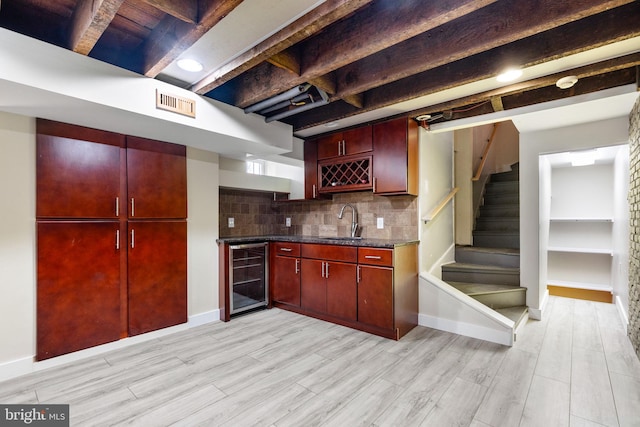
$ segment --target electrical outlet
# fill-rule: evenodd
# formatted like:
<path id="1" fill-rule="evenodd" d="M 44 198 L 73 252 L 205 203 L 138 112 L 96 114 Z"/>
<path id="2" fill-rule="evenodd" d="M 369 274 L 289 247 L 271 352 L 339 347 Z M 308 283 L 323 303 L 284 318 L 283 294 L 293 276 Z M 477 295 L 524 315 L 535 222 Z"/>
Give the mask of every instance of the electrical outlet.
<path id="1" fill-rule="evenodd" d="M 288 216 L 285 220 L 285 226 L 287 227 L 291 227 L 291 218 L 289 217 Z"/>
<path id="2" fill-rule="evenodd" d="M 377 229 L 383 229 L 384 227 L 384 221 L 383 217 L 378 217 L 377 220 Z"/>
<path id="3" fill-rule="evenodd" d="M 234 218 L 233 217 L 229 217 L 231 218 L 228 218 L 228 228 L 234 228 L 235 224 Z"/>

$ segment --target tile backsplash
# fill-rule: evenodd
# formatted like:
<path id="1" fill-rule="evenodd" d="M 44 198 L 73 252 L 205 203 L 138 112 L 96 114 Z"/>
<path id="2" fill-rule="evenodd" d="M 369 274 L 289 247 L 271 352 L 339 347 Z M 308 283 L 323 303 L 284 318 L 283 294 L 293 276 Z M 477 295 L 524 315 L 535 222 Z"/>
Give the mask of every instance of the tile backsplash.
<path id="1" fill-rule="evenodd" d="M 301 235 L 331 237 L 350 235 L 352 209 L 346 208 L 342 219 L 338 219 L 338 214 L 342 206 L 347 203 L 353 205 L 358 213 L 358 235 L 366 238 L 397 239 L 418 239 L 418 199 L 413 196 L 377 196 L 370 192 L 358 192 L 333 195 L 333 200 L 309 201 L 273 201 L 273 193 L 266 193 L 238 190 L 220 189 L 220 237 L 232 237 L 262 235 Z M 384 229 L 377 229 L 377 218 L 383 218 Z M 234 228 L 228 228 L 228 218 L 234 218 Z M 291 227 L 285 227 L 286 218 L 291 218 Z"/>

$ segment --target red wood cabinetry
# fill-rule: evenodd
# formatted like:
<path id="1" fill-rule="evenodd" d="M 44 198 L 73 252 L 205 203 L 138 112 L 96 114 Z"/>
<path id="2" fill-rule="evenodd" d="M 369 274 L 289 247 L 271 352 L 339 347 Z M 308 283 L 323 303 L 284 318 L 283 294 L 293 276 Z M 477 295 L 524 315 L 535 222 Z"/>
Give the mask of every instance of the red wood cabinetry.
<path id="1" fill-rule="evenodd" d="M 36 217 L 41 218 L 99 218 L 116 219 L 120 216 L 121 189 L 121 169 L 125 136 L 84 128 L 57 124 L 53 122 L 39 120 L 36 147 L 36 180 L 37 198 Z"/>
<path id="2" fill-rule="evenodd" d="M 186 147 L 178 145 L 160 142 L 136 137 L 127 136 L 127 169 L 128 217 L 138 219 L 149 218 L 153 219 L 162 218 L 187 218 L 186 153 Z"/>
<path id="3" fill-rule="evenodd" d="M 305 141 L 305 198 L 314 199 L 323 194 L 329 193 L 372 190 L 375 194 L 388 195 L 418 195 L 419 158 L 418 153 L 418 126 L 414 119 L 400 118 L 329 135 L 312 140 Z"/>
<path id="4" fill-rule="evenodd" d="M 301 249 L 302 260 L 301 265 L 301 307 L 322 314 L 326 314 L 342 319 L 355 321 L 357 309 L 356 282 L 356 271 L 357 249 L 353 247 L 315 244 L 302 244 Z"/>
<path id="5" fill-rule="evenodd" d="M 129 318 L 129 335 L 135 335 L 187 322 L 187 221 L 129 221 L 127 238 L 128 254 L 128 296 Z"/>
<path id="6" fill-rule="evenodd" d="M 273 242 L 270 247 L 271 252 L 270 257 L 270 277 L 271 300 L 282 303 L 295 306 L 300 306 L 301 302 L 300 277 L 301 266 L 300 253 L 300 243 Z"/>
<path id="7" fill-rule="evenodd" d="M 65 221 L 49 222 L 40 221 L 37 225 L 38 242 L 37 247 L 37 359 L 41 360 L 117 340 L 121 337 L 121 251 L 126 249 L 120 239 L 119 222 L 69 222 Z"/>
<path id="8" fill-rule="evenodd" d="M 37 357 L 42 359 L 115 340 L 128 335 L 186 322 L 186 151 L 184 147 L 51 121 L 37 119 L 36 201 L 38 260 Z M 131 236 L 128 230 L 138 234 L 138 250 L 131 249 Z M 133 227 L 126 219 L 142 219 Z M 170 223 L 167 218 L 179 220 Z"/>
<path id="9" fill-rule="evenodd" d="M 300 247 L 301 266 L 299 279 L 290 280 L 300 291 L 300 302 L 299 306 L 284 302 L 284 297 L 273 298 L 273 304 L 279 307 L 390 338 L 399 339 L 417 325 L 418 315 L 418 301 L 417 244 L 400 245 L 393 248 L 363 247 L 302 243 Z M 283 278 L 288 276 L 278 271 L 282 268 L 292 267 L 275 262 L 272 266 L 272 276 Z"/>
<path id="10" fill-rule="evenodd" d="M 418 161 L 418 127 L 415 120 L 404 118 L 379 123 L 373 126 L 374 153 L 373 160 L 373 191 L 377 194 L 405 194 L 418 195 Z"/>
<path id="11" fill-rule="evenodd" d="M 328 136 L 316 139 L 317 149 L 317 156 L 318 160 L 322 160 L 337 157 L 364 153 L 372 151 L 372 129 L 370 125 L 360 127 L 332 134 Z"/>

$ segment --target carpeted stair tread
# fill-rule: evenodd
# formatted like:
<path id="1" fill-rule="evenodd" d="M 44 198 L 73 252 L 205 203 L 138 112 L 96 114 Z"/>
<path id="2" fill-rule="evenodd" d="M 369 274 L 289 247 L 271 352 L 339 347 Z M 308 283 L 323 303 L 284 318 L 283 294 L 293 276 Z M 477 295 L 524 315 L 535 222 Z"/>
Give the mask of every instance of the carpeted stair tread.
<path id="1" fill-rule="evenodd" d="M 514 321 L 516 328 L 520 322 L 527 318 L 528 310 L 527 306 L 521 305 L 523 306 L 518 306 L 496 309 L 494 310 L 513 321 Z"/>
<path id="2" fill-rule="evenodd" d="M 450 282 L 446 282 L 455 288 L 468 295 L 473 296 L 509 292 L 526 292 L 526 289 L 516 285 L 483 284 L 477 283 Z"/>
<path id="3" fill-rule="evenodd" d="M 442 266 L 442 268 L 451 271 L 455 270 L 462 271 L 477 271 L 488 272 L 498 274 L 512 274 L 519 273 L 519 268 L 509 267 L 505 267 L 490 265 L 477 264 L 454 262 L 455 263 L 446 264 Z"/>

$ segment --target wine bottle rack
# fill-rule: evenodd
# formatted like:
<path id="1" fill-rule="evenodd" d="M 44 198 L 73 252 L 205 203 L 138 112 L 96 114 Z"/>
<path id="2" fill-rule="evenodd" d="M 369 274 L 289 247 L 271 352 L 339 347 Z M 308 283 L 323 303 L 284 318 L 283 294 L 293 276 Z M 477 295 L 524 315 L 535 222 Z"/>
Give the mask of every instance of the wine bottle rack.
<path id="1" fill-rule="evenodd" d="M 341 192 L 347 190 L 364 190 L 372 188 L 371 170 L 372 160 L 371 156 L 365 156 L 342 161 L 337 161 L 320 162 L 318 171 L 320 185 L 319 192 Z"/>

